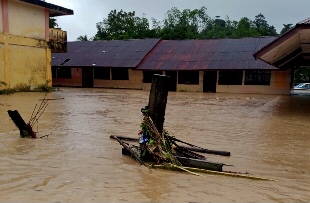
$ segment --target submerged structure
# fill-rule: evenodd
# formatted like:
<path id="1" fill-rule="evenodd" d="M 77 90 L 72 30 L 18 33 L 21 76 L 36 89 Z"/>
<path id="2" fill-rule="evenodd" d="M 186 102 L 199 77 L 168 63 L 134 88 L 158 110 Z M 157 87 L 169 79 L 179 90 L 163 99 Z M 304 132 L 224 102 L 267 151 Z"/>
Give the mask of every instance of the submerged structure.
<path id="1" fill-rule="evenodd" d="M 73 11 L 69 9 L 42 1 L 38 0 L 1 0 L 0 3 L 0 81 L 4 81 L 5 85 L 0 86 L 1 89 L 12 88 L 19 90 L 30 90 L 44 84 L 51 86 L 52 79 L 51 66 L 52 52 L 67 52 L 67 35 L 65 31 L 59 29 L 49 28 L 49 18 L 52 17 L 67 15 L 73 15 Z"/>

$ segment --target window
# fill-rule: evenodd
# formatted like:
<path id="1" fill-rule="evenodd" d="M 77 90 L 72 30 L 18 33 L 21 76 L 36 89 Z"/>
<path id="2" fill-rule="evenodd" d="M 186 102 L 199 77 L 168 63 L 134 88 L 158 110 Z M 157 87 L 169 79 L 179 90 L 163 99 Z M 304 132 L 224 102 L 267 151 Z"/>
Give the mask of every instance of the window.
<path id="1" fill-rule="evenodd" d="M 129 80 L 128 71 L 128 69 L 118 68 L 112 68 L 112 80 Z"/>
<path id="2" fill-rule="evenodd" d="M 152 78 L 154 74 L 160 74 L 161 76 L 162 72 L 163 71 L 143 71 L 143 83 L 152 83 Z"/>
<path id="3" fill-rule="evenodd" d="M 57 67 L 52 67 L 52 78 L 57 78 Z"/>
<path id="4" fill-rule="evenodd" d="M 178 84 L 199 84 L 199 71 L 178 71 Z"/>
<path id="5" fill-rule="evenodd" d="M 243 71 L 241 70 L 234 70 L 229 71 L 219 71 L 219 80 L 218 84 L 221 85 L 242 85 Z"/>
<path id="6" fill-rule="evenodd" d="M 57 68 L 56 77 L 59 78 L 67 78 L 71 79 L 72 77 L 71 71 L 71 67 L 59 67 Z"/>
<path id="7" fill-rule="evenodd" d="M 257 70 L 246 70 L 245 73 L 245 85 L 270 85 L 270 81 L 271 71 Z"/>
<path id="8" fill-rule="evenodd" d="M 94 70 L 94 79 L 109 80 L 110 80 L 110 68 L 105 68 L 95 67 Z"/>

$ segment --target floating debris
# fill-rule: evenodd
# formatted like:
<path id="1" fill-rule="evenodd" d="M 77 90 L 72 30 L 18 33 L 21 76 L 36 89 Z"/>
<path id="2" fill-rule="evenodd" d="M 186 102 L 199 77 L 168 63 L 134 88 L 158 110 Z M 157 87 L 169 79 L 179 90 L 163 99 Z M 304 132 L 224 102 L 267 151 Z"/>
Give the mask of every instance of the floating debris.
<path id="1" fill-rule="evenodd" d="M 17 110 L 8 110 L 8 113 L 10 117 L 16 126 L 20 131 L 20 137 L 23 138 L 37 138 L 37 136 L 38 132 L 33 131 L 33 128 L 36 123 L 37 125 L 40 117 L 41 117 L 48 105 L 48 100 L 50 99 L 46 99 L 47 92 L 44 97 L 44 98 L 38 108 L 37 109 L 37 104 L 36 104 L 31 116 L 29 122 L 26 123 Z M 50 135 L 45 135 L 39 138 L 47 137 Z"/>

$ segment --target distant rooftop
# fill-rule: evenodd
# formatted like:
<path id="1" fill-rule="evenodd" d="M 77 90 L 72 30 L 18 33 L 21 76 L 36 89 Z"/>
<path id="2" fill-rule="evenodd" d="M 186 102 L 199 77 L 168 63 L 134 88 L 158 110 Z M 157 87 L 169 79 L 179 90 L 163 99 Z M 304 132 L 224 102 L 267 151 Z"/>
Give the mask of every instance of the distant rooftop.
<path id="1" fill-rule="evenodd" d="M 72 15 L 74 14 L 73 10 L 62 7 L 54 4 L 48 3 L 44 1 L 40 0 L 20 0 L 20 1 L 31 4 L 42 7 L 47 8 L 49 11 L 50 17 L 53 17 L 67 15 Z"/>
<path id="2" fill-rule="evenodd" d="M 188 40 L 162 40 L 142 62 L 137 69 L 144 70 L 220 70 L 218 69 L 225 70 L 260 69 L 277 69 L 267 64 L 253 58 L 252 54 L 275 39 L 277 37 L 259 37 L 255 38 L 225 39 Z"/>
<path id="3" fill-rule="evenodd" d="M 154 47 L 159 41 L 159 39 L 141 39 L 137 40 L 112 40 L 92 41 L 80 42 L 82 41 L 72 42 L 68 42 L 68 53 L 54 53 L 52 59 L 52 66 L 71 66 L 85 67 L 89 66 L 96 67 L 116 67 L 135 68 L 142 60 Z"/>

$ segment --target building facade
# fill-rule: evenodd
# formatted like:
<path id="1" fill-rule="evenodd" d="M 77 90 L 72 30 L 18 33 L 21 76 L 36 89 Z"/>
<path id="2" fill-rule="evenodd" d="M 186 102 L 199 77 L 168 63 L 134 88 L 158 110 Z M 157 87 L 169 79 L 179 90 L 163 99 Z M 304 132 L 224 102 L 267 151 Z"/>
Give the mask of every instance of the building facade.
<path id="1" fill-rule="evenodd" d="M 6 82 L 6 86 L 1 88 L 28 89 L 32 89 L 48 82 L 50 86 L 52 79 L 51 68 L 51 53 L 50 40 L 49 17 L 65 15 L 72 15 L 73 11 L 56 5 L 47 3 L 43 1 L 33 0 L 1 0 L 0 7 L 0 81 Z"/>
<path id="2" fill-rule="evenodd" d="M 221 93 L 242 93 L 265 94 L 290 94 L 291 70 L 280 70 L 268 64 L 253 58 L 252 54 L 259 49 L 274 40 L 276 37 L 263 37 L 261 38 L 224 39 L 208 40 L 160 40 L 148 47 L 148 50 L 141 55 L 138 62 L 131 66 L 129 61 L 136 58 L 135 54 L 130 55 L 127 48 L 124 48 L 122 44 L 129 43 L 124 40 L 110 41 L 108 42 L 115 45 L 107 46 L 98 41 L 96 46 L 90 42 L 72 42 L 67 53 L 53 55 L 53 85 L 58 86 L 93 87 L 138 89 L 145 90 L 150 90 L 153 74 L 164 74 L 170 76 L 169 89 L 171 91 L 216 92 Z M 108 48 L 112 53 L 112 50 L 119 50 L 108 57 L 106 56 Z M 106 63 L 97 62 L 103 58 L 109 58 Z M 137 48 L 137 50 L 132 49 L 133 53 L 142 48 Z M 116 63 L 117 60 L 121 60 L 121 63 Z M 88 64 L 84 63 L 88 60 Z"/>

